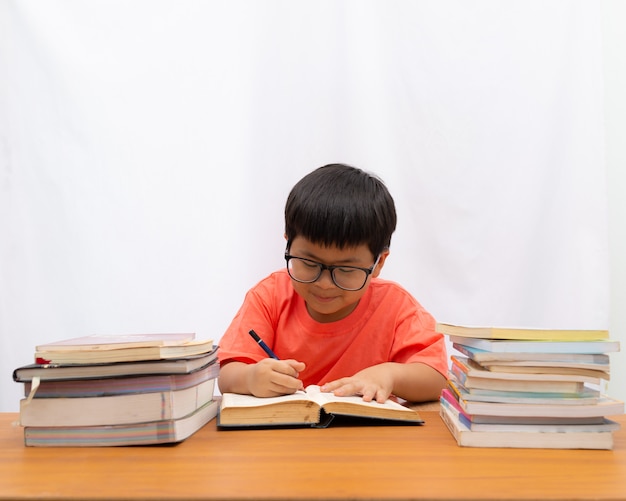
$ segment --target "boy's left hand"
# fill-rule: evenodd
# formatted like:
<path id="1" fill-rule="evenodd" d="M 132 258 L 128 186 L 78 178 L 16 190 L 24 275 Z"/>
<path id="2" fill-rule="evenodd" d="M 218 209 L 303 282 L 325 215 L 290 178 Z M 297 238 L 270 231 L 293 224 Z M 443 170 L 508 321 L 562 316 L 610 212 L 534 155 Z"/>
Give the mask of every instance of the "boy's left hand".
<path id="1" fill-rule="evenodd" d="M 392 393 L 393 389 L 393 378 L 388 368 L 383 364 L 364 369 L 360 371 L 353 376 L 339 379 L 325 384 L 321 386 L 321 391 L 326 392 L 331 392 L 337 396 L 361 395 L 364 401 L 368 402 L 374 400 L 380 403 L 384 403 Z"/>

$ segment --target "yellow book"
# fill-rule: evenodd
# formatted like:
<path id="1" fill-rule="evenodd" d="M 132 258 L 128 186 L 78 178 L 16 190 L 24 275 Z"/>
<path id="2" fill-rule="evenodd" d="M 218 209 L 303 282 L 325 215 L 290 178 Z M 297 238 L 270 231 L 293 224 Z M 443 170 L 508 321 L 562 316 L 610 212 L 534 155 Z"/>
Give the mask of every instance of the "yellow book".
<path id="1" fill-rule="evenodd" d="M 366 418 L 396 422 L 419 424 L 424 423 L 418 412 L 391 399 L 384 403 L 366 402 L 359 396 L 337 397 L 331 393 L 321 392 L 319 386 L 313 385 L 293 394 L 266 398 L 230 393 L 223 393 L 218 421 L 219 427 L 299 426 L 326 427 L 337 416 L 346 416 L 354 418 Z"/>
<path id="2" fill-rule="evenodd" d="M 590 341 L 605 340 L 609 338 L 609 330 L 560 329 L 540 329 L 518 328 L 496 327 L 477 327 L 463 326 L 441 323 L 436 323 L 436 330 L 437 332 L 447 335 L 471 338 L 496 339 L 514 340 L 559 341 Z"/>

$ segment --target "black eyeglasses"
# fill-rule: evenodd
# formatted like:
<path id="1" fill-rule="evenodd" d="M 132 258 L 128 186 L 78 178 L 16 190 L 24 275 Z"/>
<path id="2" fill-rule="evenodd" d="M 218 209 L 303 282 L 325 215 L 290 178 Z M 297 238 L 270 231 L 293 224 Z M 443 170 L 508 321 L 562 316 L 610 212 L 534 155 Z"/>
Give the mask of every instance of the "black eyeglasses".
<path id="1" fill-rule="evenodd" d="M 328 270 L 335 285 L 340 288 L 347 291 L 357 291 L 363 288 L 369 276 L 373 271 L 379 262 L 380 256 L 379 254 L 371 268 L 337 265 L 333 265 L 329 266 L 315 261 L 290 255 L 286 251 L 285 256 L 286 264 L 289 275 L 294 280 L 301 283 L 312 283 L 318 280 L 322 274 L 324 270 Z"/>

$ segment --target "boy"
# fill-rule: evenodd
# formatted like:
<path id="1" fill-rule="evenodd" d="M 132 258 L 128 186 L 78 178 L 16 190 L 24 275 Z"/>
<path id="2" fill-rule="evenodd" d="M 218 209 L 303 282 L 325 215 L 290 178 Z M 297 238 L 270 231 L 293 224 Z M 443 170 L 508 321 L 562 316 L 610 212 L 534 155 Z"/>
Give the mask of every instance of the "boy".
<path id="1" fill-rule="evenodd" d="M 285 209 L 286 269 L 272 273 L 248 292 L 242 306 L 221 340 L 219 353 L 220 363 L 219 387 L 221 391 L 267 397 L 293 393 L 311 384 L 320 384 L 323 390 L 340 396 L 361 395 L 363 400 L 383 402 L 392 395 L 414 402 L 436 400 L 446 383 L 447 359 L 443 336 L 434 331 L 435 321 L 412 296 L 397 284 L 378 278 L 388 256 L 391 236 L 397 226 L 394 200 L 379 179 L 359 169 L 341 164 L 332 164 L 318 168 L 300 180 L 289 194 Z M 279 358 L 270 358 L 248 333 L 253 329 Z"/>

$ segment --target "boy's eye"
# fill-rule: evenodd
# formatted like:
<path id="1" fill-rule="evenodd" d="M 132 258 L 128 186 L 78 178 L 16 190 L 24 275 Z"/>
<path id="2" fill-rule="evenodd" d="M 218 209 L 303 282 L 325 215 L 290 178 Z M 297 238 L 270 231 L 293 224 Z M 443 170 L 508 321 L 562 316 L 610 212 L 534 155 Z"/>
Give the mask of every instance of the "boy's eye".
<path id="1" fill-rule="evenodd" d="M 340 268 L 336 268 L 337 271 L 343 274 L 348 274 L 353 273 L 360 270 L 350 267 L 342 267 Z"/>

